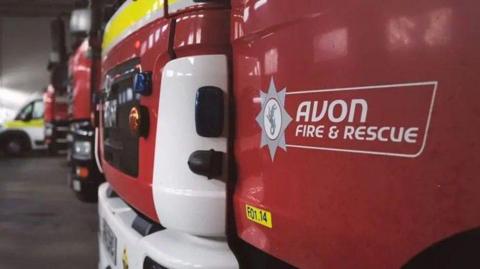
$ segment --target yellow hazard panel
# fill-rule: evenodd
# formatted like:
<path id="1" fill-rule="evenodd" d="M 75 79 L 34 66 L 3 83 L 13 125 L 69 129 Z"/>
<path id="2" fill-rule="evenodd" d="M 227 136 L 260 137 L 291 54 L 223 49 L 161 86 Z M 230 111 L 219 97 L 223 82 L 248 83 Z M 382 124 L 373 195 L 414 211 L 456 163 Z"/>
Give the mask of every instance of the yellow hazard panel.
<path id="1" fill-rule="evenodd" d="M 159 16 L 157 15 L 163 16 L 164 0 L 138 0 L 134 1 L 129 1 L 125 2 L 110 20 L 106 27 L 104 34 L 102 48 L 105 49 L 110 48 L 114 42 L 128 34 L 133 30 L 132 27 L 146 24 Z"/>
<path id="2" fill-rule="evenodd" d="M 42 119 L 33 119 L 35 120 L 25 121 L 17 120 L 13 121 L 9 121 L 4 124 L 6 128 L 32 128 L 37 127 L 35 128 L 40 128 L 44 126 L 44 120 Z"/>
<path id="3" fill-rule="evenodd" d="M 246 216 L 249 220 L 269 228 L 272 228 L 272 217 L 270 212 L 266 210 L 262 209 L 246 204 Z"/>

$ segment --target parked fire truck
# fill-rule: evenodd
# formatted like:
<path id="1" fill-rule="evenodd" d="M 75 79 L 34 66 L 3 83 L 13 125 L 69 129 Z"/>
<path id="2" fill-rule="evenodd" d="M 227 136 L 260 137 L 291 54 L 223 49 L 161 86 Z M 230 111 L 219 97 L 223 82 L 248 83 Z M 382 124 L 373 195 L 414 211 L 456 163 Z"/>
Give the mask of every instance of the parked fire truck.
<path id="1" fill-rule="evenodd" d="M 99 55 L 100 51 L 94 46 L 90 46 L 89 38 L 94 35 L 89 33 L 96 30 L 91 28 L 91 11 L 88 9 L 79 9 L 72 12 L 70 23 L 70 30 L 75 44 L 74 51 L 69 60 L 69 85 L 68 89 L 69 103 L 69 107 L 68 111 L 70 124 L 68 157 L 71 168 L 69 175 L 69 184 L 80 199 L 84 201 L 96 201 L 98 187 L 104 180 L 103 174 L 98 169 L 96 164 L 94 151 L 95 139 L 95 126 L 91 119 L 92 114 L 95 108 L 93 102 L 93 88 L 99 76 L 95 73 L 100 73 L 100 68 L 91 69 L 94 65 L 93 61 L 100 61 Z M 95 63 L 97 67 L 100 64 Z"/>
<path id="2" fill-rule="evenodd" d="M 69 129 L 67 92 L 66 91 L 68 75 L 67 56 L 65 44 L 65 32 L 63 20 L 59 17 L 51 21 L 51 27 L 52 49 L 49 61 L 48 68 L 50 72 L 50 82 L 44 95 L 44 102 L 45 112 L 44 116 L 45 126 L 45 141 L 51 153 L 56 153 L 60 150 L 66 150 L 67 146 L 67 141 L 66 137 Z"/>
<path id="3" fill-rule="evenodd" d="M 477 179 L 480 163 L 477 134 L 480 124 L 477 87 L 480 83 L 479 31 L 474 27 L 480 8 L 476 1 L 431 0 L 427 1 L 306 1 L 268 0 L 196 1 L 132 1 L 124 2 L 109 21 L 103 40 L 103 79 L 100 148 L 103 168 L 108 182 L 99 188 L 100 240 L 100 268 L 290 268 L 480 268 L 476 252 L 480 244 L 480 183 Z"/>
<path id="4" fill-rule="evenodd" d="M 108 183 L 99 187 L 100 241 L 100 268 L 194 268 L 237 268 L 238 264 L 227 243 L 226 230 L 226 184 L 228 171 L 226 166 L 227 128 L 226 114 L 216 114 L 213 122 L 209 122 L 209 105 L 220 105 L 224 111 L 229 111 L 226 102 L 228 95 L 229 14 L 226 3 L 216 2 L 198 4 L 193 1 L 171 1 L 168 6 L 162 1 L 130 1 L 123 3 L 109 21 L 104 33 L 102 67 L 104 84 L 100 125 L 100 147 L 103 170 Z M 195 128 L 195 99 L 202 104 L 196 108 L 201 116 L 198 120 L 199 134 Z M 208 160 L 215 162 L 213 171 L 205 171 Z"/>
<path id="5" fill-rule="evenodd" d="M 44 112 L 44 105 L 42 99 L 36 99 L 28 103 L 20 109 L 18 113 L 13 120 L 9 120 L 1 124 L 0 125 L 0 150 L 11 156 L 18 156 L 30 150 L 45 149 L 44 128 L 44 122 L 43 118 Z"/>

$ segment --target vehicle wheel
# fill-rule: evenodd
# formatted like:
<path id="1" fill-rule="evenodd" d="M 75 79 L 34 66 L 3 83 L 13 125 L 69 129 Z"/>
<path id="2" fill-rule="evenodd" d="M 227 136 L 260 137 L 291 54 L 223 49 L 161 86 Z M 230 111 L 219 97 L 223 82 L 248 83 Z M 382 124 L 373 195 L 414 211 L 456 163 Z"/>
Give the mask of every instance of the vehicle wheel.
<path id="1" fill-rule="evenodd" d="M 23 153 L 25 152 L 26 148 L 25 141 L 22 140 L 22 139 L 14 137 L 11 137 L 5 142 L 4 146 L 4 150 L 7 155 L 12 156 L 19 156 Z"/>
<path id="2" fill-rule="evenodd" d="M 80 191 L 76 192 L 75 192 L 78 199 L 84 202 L 91 203 L 96 203 L 98 200 L 97 187 L 91 186 L 82 186 L 82 188 Z"/>
<path id="3" fill-rule="evenodd" d="M 54 156 L 58 154 L 58 152 L 57 148 L 55 144 L 52 143 L 48 145 L 48 153 L 50 156 Z"/>
<path id="4" fill-rule="evenodd" d="M 421 252 L 401 268 L 404 269 L 422 269 L 426 268 L 445 269 L 455 268 L 470 269 L 476 269 L 480 268 L 480 258 L 478 254 L 478 250 L 480 247 L 480 228 L 477 228 L 454 235 L 435 243 Z"/>

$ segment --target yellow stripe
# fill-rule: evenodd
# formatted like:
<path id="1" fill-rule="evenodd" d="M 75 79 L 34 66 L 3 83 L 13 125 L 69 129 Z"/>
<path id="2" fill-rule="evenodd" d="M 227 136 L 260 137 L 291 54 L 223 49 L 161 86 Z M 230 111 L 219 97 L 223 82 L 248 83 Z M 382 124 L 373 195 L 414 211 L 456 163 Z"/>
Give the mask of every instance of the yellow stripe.
<path id="1" fill-rule="evenodd" d="M 124 4 L 110 20 L 105 29 L 103 40 L 102 49 L 106 49 L 110 47 L 116 40 L 126 33 L 127 30 L 143 19 L 148 19 L 148 17 L 153 15 L 155 12 L 159 12 L 163 10 L 164 4 L 164 0 L 138 0 L 136 1 L 129 1 Z M 168 0 L 168 3 L 171 4 L 178 0 Z"/>
<path id="2" fill-rule="evenodd" d="M 17 120 L 13 121 L 9 121 L 5 123 L 5 127 L 8 128 L 18 128 L 16 129 L 23 128 L 31 128 L 35 127 L 40 128 L 44 126 L 44 120 L 42 119 L 34 119 L 36 120 L 27 121 L 23 121 Z"/>

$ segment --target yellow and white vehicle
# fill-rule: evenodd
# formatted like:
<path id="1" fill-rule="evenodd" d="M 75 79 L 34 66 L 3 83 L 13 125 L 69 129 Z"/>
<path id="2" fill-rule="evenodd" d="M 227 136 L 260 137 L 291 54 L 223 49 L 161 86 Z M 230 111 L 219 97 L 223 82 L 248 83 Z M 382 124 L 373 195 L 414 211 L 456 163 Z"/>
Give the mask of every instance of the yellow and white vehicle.
<path id="1" fill-rule="evenodd" d="M 11 156 L 17 156 L 25 152 L 30 150 L 45 149 L 46 147 L 44 141 L 44 105 L 42 100 L 38 99 L 30 102 L 22 108 L 14 119 L 0 124 L 0 148 L 6 153 Z"/>

